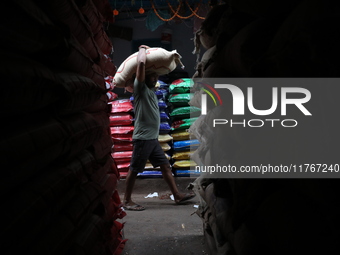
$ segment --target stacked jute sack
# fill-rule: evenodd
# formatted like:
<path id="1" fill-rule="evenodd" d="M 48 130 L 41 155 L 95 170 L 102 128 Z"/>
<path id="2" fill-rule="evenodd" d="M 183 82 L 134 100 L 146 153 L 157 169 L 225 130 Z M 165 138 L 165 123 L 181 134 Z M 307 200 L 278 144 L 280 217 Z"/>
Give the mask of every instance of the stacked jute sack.
<path id="1" fill-rule="evenodd" d="M 198 178 L 194 184 L 195 190 L 199 195 L 201 202 L 197 213 L 203 220 L 206 242 L 212 254 L 340 254 L 339 247 L 334 240 L 339 239 L 338 228 L 339 224 L 339 181 L 334 179 L 280 179 Z M 339 4 L 334 1 L 309 0 L 303 1 L 290 0 L 278 2 L 266 0 L 253 1 L 249 0 L 229 0 L 227 5 L 217 6 L 207 16 L 202 27 L 205 32 L 199 36 L 209 36 L 212 45 L 202 45 L 209 50 L 199 64 L 200 76 L 204 78 L 221 77 L 282 77 L 339 77 Z M 198 128 L 204 129 L 204 136 L 200 148 L 208 148 L 198 159 L 206 165 L 213 165 L 211 158 L 215 155 L 209 153 L 209 148 L 217 148 L 226 155 L 219 161 L 220 165 L 228 165 L 231 160 L 238 160 L 242 163 L 247 162 L 249 155 L 261 152 L 261 157 L 286 155 L 282 158 L 289 161 L 302 155 L 313 155 L 320 149 L 315 144 L 301 151 L 299 146 L 304 147 L 300 140 L 313 141 L 320 138 L 328 146 L 322 146 L 322 152 L 315 158 L 332 155 L 338 152 L 332 145 L 338 136 L 338 126 L 331 124 L 326 132 L 319 132 L 320 122 L 316 121 L 313 125 L 313 134 L 308 137 L 309 132 L 301 133 L 293 138 L 280 133 L 272 137 L 276 146 L 267 146 L 262 142 L 268 140 L 268 134 L 249 135 L 243 127 L 235 127 L 228 132 L 205 124 L 214 118 L 226 118 L 226 114 L 232 105 L 225 101 L 225 109 L 220 106 L 208 110 L 206 117 Z M 314 93 L 314 100 L 319 97 L 323 99 L 319 109 L 314 110 L 313 118 L 318 119 L 316 110 L 323 109 L 320 119 L 334 119 L 329 112 L 340 107 L 333 104 L 337 102 L 335 90 L 339 86 L 330 89 L 325 82 L 320 85 L 320 94 Z M 320 215 L 320 212 L 327 212 L 327 216 Z M 276 153 L 287 146 L 289 148 Z M 302 86 L 308 88 L 309 83 Z"/>
<path id="2" fill-rule="evenodd" d="M 93 0 L 75 1 L 71 0 L 30 1 L 13 0 L 6 3 L 3 8 L 7 15 L 1 15 L 1 66 L 0 75 L 2 80 L 0 105 L 3 121 L 0 141 L 1 163 L 4 170 L 1 179 L 3 214 L 1 225 L 1 254 L 117 254 L 124 244 L 121 231 L 122 225 L 115 220 L 124 216 L 116 188 L 119 174 L 114 168 L 111 153 L 112 142 L 109 131 L 109 117 L 108 96 L 112 96 L 105 82 L 106 76 L 115 74 L 115 67 L 108 57 L 112 50 L 112 45 L 103 28 L 103 23 L 109 18 L 96 7 L 99 1 Z"/>

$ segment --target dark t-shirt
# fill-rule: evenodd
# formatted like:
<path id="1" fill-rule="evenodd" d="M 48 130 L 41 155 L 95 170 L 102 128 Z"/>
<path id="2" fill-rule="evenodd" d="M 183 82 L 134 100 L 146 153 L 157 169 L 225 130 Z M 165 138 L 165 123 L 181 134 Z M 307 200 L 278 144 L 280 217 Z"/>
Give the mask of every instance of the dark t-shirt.
<path id="1" fill-rule="evenodd" d="M 135 121 L 134 126 L 133 139 L 146 140 L 157 139 L 159 134 L 160 118 L 158 102 L 157 97 L 152 89 L 148 88 L 145 83 L 141 83 L 135 78 L 134 85 L 134 94 L 133 92 L 134 99 L 134 103 Z"/>

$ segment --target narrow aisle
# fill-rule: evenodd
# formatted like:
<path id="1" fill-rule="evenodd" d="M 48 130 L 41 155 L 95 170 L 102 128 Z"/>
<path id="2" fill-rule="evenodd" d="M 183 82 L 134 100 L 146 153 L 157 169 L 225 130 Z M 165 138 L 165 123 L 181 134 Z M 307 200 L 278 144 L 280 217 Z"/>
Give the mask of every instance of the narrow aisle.
<path id="1" fill-rule="evenodd" d="M 145 211 L 127 211 L 127 215 L 120 222 L 126 222 L 123 230 L 124 234 L 124 238 L 128 240 L 122 253 L 124 255 L 188 255 L 192 254 L 199 255 L 207 255 L 208 253 L 204 243 L 204 239 L 202 225 L 202 221 L 195 212 L 196 208 L 193 206 L 199 204 L 197 196 L 191 200 L 186 202 L 181 205 L 176 205 L 173 200 L 169 197 L 170 193 L 165 182 L 162 178 L 155 178 L 151 179 L 137 179 L 134 190 L 133 197 L 134 201 L 146 207 Z M 195 180 L 185 177 L 176 178 L 176 182 L 180 191 L 184 191 L 188 184 Z M 121 200 L 123 200 L 125 185 L 125 180 L 120 180 L 118 187 Z M 145 198 L 148 194 L 158 192 L 158 197 Z"/>

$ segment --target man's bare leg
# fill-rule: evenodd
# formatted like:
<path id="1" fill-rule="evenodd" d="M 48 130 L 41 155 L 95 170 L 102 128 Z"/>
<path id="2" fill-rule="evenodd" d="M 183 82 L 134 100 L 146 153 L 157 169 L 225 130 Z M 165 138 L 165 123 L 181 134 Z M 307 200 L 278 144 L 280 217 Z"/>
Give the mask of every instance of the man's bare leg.
<path id="1" fill-rule="evenodd" d="M 162 175 L 164 179 L 168 185 L 174 197 L 176 203 L 179 204 L 179 203 L 190 199 L 194 197 L 196 195 L 192 193 L 180 193 L 175 182 L 175 180 L 172 174 L 171 169 L 169 164 L 164 164 L 160 166 L 162 174 Z"/>
<path id="2" fill-rule="evenodd" d="M 129 170 L 128 174 L 126 178 L 126 185 L 124 197 L 123 206 L 125 209 L 138 211 L 146 209 L 144 207 L 137 204 L 132 201 L 131 197 L 132 193 L 135 183 L 136 178 L 138 173 L 133 171 Z"/>

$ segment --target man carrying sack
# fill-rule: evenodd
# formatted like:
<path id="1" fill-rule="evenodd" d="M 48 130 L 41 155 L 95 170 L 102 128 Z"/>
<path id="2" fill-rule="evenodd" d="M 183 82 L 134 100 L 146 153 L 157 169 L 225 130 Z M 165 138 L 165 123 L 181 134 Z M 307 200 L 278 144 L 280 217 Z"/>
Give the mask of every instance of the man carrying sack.
<path id="1" fill-rule="evenodd" d="M 138 48 L 137 61 L 136 76 L 133 87 L 134 95 L 135 126 L 133 134 L 133 143 L 134 147 L 130 167 L 130 169 L 126 178 L 126 188 L 124 196 L 123 206 L 125 210 L 141 211 L 145 209 L 145 207 L 137 204 L 132 201 L 131 197 L 136 178 L 138 173 L 143 172 L 148 158 L 154 167 L 160 167 L 164 179 L 168 185 L 174 197 L 175 203 L 179 204 L 192 198 L 196 195 L 192 193 L 180 193 L 177 188 L 168 159 L 166 158 L 158 140 L 160 121 L 160 117 L 157 97 L 154 92 L 155 86 L 158 80 L 158 74 L 154 72 L 147 74 L 145 69 L 146 63 L 146 52 L 150 47 L 143 45 Z"/>

